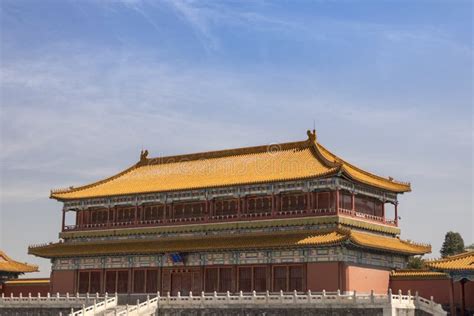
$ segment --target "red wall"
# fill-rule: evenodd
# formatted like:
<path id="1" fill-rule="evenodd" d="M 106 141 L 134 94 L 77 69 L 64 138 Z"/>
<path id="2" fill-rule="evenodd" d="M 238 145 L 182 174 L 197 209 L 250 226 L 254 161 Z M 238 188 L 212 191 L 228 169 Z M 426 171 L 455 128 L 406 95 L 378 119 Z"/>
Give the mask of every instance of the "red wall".
<path id="1" fill-rule="evenodd" d="M 341 288 L 342 291 L 342 283 L 341 272 L 342 274 L 341 264 L 337 262 L 324 262 L 319 263 L 307 263 L 307 289 L 316 292 L 320 292 L 323 290 L 334 292 Z"/>
<path id="2" fill-rule="evenodd" d="M 435 302 L 445 305 L 450 305 L 450 295 L 451 279 L 414 279 L 402 280 L 392 279 L 390 282 L 390 286 L 394 292 L 398 292 L 399 289 L 405 294 L 409 289 L 413 295 L 417 292 L 421 296 L 428 299 L 433 296 Z M 474 310 L 474 282 L 467 282 L 465 285 L 465 299 L 466 309 Z M 454 282 L 454 303 L 459 309 L 461 302 L 461 286 L 459 282 Z"/>
<path id="3" fill-rule="evenodd" d="M 71 293 L 71 294 L 75 293 L 75 282 L 76 272 L 73 270 L 59 270 L 51 272 L 51 293 L 61 293 L 59 294 Z"/>
<path id="4" fill-rule="evenodd" d="M 19 296 L 20 294 L 23 296 L 27 296 L 31 293 L 32 296 L 37 296 L 39 292 L 40 296 L 46 296 L 49 291 L 50 287 L 50 283 L 39 283 L 41 284 L 29 283 L 11 284 L 7 283 L 3 284 L 2 291 L 1 291 L 5 296 L 9 296 L 13 294 L 13 296 Z"/>
<path id="5" fill-rule="evenodd" d="M 369 267 L 350 265 L 345 265 L 345 291 L 355 291 L 363 293 L 370 293 L 372 289 L 376 294 L 383 294 L 387 293 L 389 285 L 389 279 L 390 271 L 386 270 Z"/>

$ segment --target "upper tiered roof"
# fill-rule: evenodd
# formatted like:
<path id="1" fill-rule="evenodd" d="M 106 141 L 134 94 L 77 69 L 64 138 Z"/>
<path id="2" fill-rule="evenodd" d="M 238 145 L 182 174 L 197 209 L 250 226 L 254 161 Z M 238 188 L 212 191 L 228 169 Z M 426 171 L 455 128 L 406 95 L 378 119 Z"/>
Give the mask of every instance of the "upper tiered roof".
<path id="1" fill-rule="evenodd" d="M 38 272 L 38 267 L 34 265 L 30 265 L 25 263 L 21 263 L 14 260 L 7 256 L 4 252 L 0 250 L 0 272 L 19 273 L 34 272 Z"/>
<path id="2" fill-rule="evenodd" d="M 316 141 L 316 136 L 315 132 L 308 131 L 308 139 L 304 141 L 199 153 L 158 158 L 147 158 L 148 151 L 143 152 L 139 162 L 118 174 L 103 180 L 83 186 L 61 190 L 51 191 L 51 197 L 60 200 L 65 200 L 124 195 L 230 186 L 326 177 L 336 175 L 344 176 L 358 182 L 384 190 L 397 193 L 410 191 L 410 184 L 396 181 L 391 178 L 384 178 L 365 171 L 345 161 L 332 153 Z"/>

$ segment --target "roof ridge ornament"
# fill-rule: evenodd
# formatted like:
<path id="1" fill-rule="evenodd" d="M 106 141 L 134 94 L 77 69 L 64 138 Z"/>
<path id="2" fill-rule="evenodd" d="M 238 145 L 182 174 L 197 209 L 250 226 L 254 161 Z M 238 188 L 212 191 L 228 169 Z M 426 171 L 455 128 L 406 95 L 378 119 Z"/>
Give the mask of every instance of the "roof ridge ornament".
<path id="1" fill-rule="evenodd" d="M 138 162 L 143 163 L 144 163 L 148 160 L 147 159 L 149 153 L 148 150 L 141 150 L 140 157 L 140 161 Z"/>
<path id="2" fill-rule="evenodd" d="M 314 128 L 311 132 L 311 130 L 307 130 L 308 140 L 312 142 L 316 142 L 317 137 L 315 129 Z"/>

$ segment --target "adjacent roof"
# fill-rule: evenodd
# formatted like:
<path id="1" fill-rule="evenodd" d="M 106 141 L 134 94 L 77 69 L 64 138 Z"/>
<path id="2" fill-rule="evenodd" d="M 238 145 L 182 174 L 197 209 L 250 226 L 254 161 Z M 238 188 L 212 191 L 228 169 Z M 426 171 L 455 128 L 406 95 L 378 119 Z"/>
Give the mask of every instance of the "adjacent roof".
<path id="1" fill-rule="evenodd" d="M 449 275 L 445 273 L 427 270 L 396 270 L 391 272 L 390 277 L 392 279 L 445 279 L 449 279 Z"/>
<path id="2" fill-rule="evenodd" d="M 451 256 L 441 259 L 426 262 L 427 266 L 433 269 L 447 271 L 474 271 L 474 251 L 468 251 L 457 255 Z"/>
<path id="3" fill-rule="evenodd" d="M 308 131 L 308 139 L 303 141 L 264 146 L 250 147 L 157 158 L 147 158 L 148 151 L 142 152 L 140 161 L 136 164 L 114 176 L 88 185 L 78 187 L 52 191 L 51 197 L 60 200 L 65 200 L 109 196 L 172 191 L 250 184 L 324 177 L 340 174 L 359 182 L 385 190 L 398 193 L 410 191 L 410 184 L 395 181 L 391 178 L 384 178 L 362 170 L 334 155 L 316 141 L 316 133 Z"/>
<path id="4" fill-rule="evenodd" d="M 414 244 L 394 238 L 373 234 L 352 231 L 344 229 L 323 232 L 307 231 L 301 231 L 251 234 L 210 236 L 194 238 L 186 237 L 143 239 L 134 239 L 110 241 L 53 243 L 29 248 L 29 253 L 46 258 L 77 256 L 87 256 L 121 254 L 137 254 L 183 252 L 191 252 L 246 249 L 288 248 L 310 246 L 326 246 L 338 244 L 345 242 L 361 247 L 371 248 L 377 250 L 407 254 L 423 254 L 431 251 L 431 246 Z"/>
<path id="5" fill-rule="evenodd" d="M 11 280 L 4 282 L 4 284 L 11 285 L 25 286 L 26 285 L 46 285 L 50 284 L 50 279 L 48 278 L 34 278 L 30 279 L 19 279 Z"/>
<path id="6" fill-rule="evenodd" d="M 38 267 L 34 265 L 30 265 L 25 263 L 21 263 L 14 260 L 7 256 L 4 252 L 0 250 L 0 272 L 20 273 L 33 272 L 38 272 Z"/>

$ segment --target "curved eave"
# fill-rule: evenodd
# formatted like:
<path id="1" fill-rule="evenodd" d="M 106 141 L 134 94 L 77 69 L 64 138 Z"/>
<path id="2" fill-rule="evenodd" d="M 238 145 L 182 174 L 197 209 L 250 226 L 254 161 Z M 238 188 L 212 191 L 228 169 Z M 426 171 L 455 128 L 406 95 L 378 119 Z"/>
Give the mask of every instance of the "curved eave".
<path id="1" fill-rule="evenodd" d="M 331 161 L 336 164 L 341 164 L 341 170 L 345 175 L 353 180 L 367 185 L 376 187 L 380 189 L 391 191 L 395 193 L 402 193 L 411 191 L 411 187 L 410 183 L 406 183 L 394 180 L 394 179 L 382 177 L 366 171 L 342 159 L 328 150 L 324 146 L 319 143 L 315 142 L 315 147 L 317 151 L 321 153 L 321 155 L 325 157 L 327 161 Z M 367 176 L 371 181 L 366 180 L 356 174 L 358 173 Z"/>

